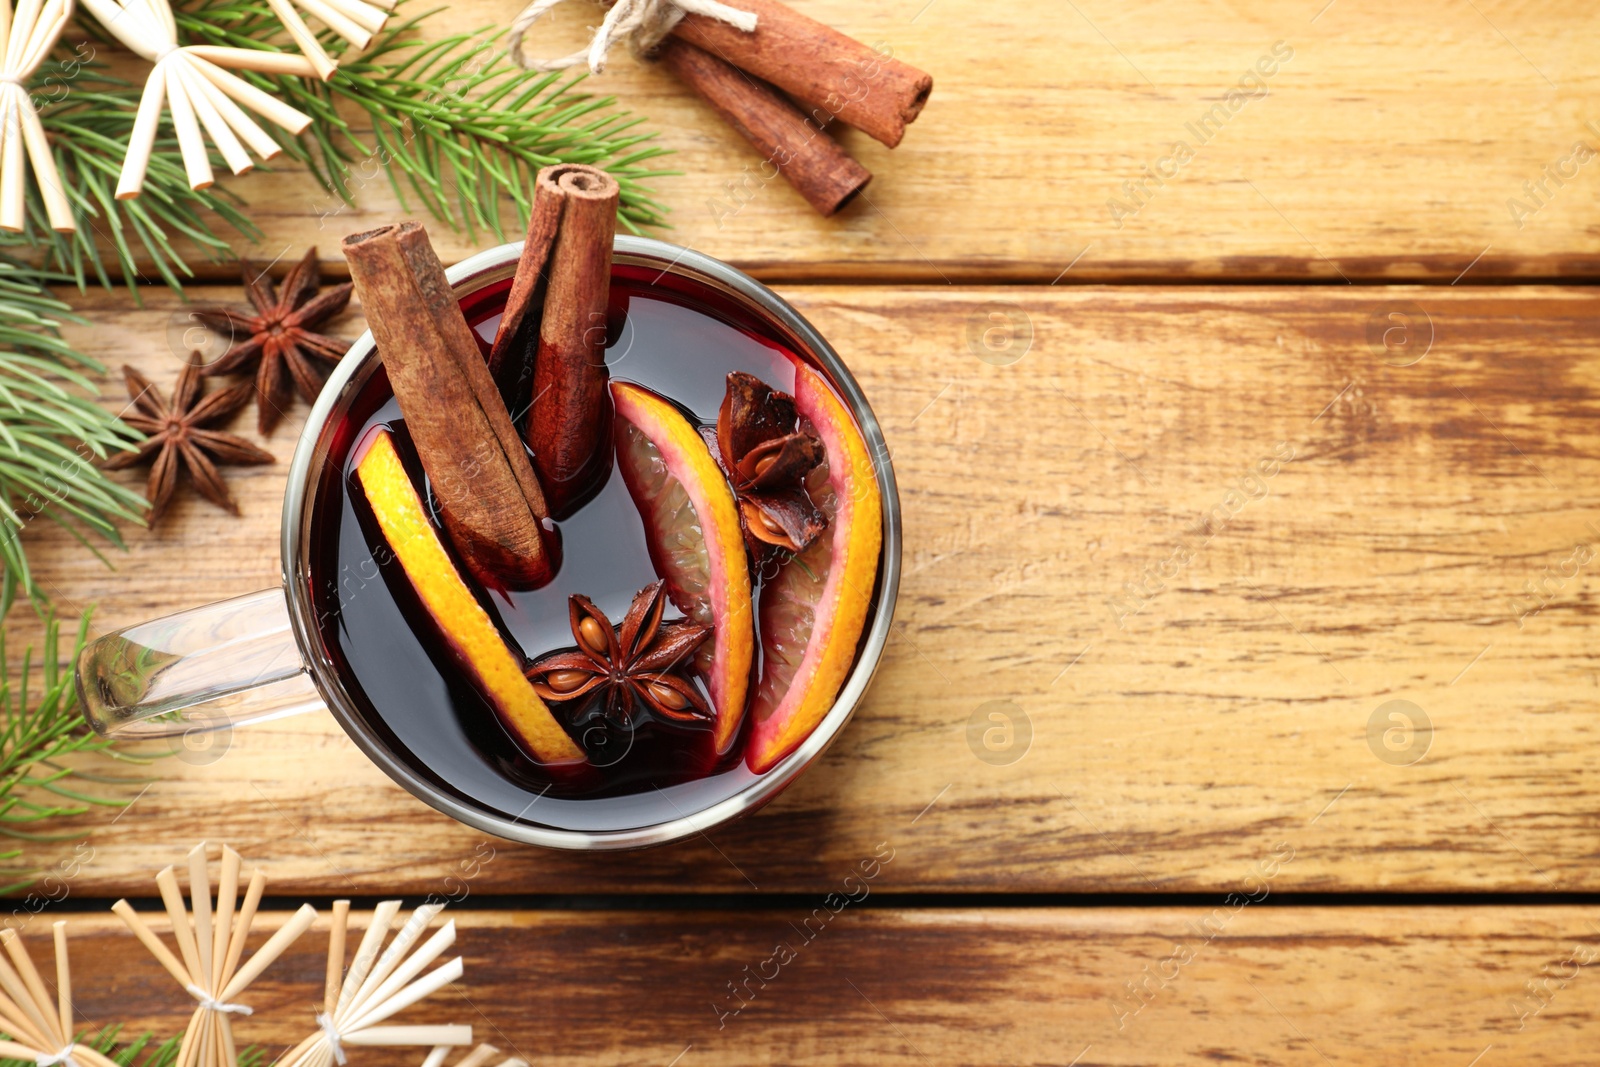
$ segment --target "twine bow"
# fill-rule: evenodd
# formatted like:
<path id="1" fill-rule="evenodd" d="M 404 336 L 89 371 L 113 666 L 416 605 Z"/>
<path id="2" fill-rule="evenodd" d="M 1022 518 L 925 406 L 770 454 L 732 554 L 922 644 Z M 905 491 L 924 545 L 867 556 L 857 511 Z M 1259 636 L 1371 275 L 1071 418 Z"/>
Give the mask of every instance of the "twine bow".
<path id="1" fill-rule="evenodd" d="M 57 1065 L 64 1065 L 64 1067 L 80 1067 L 72 1055 L 75 1049 L 75 1044 L 68 1044 L 58 1052 L 51 1054 L 41 1054 L 35 1057 L 36 1067 L 57 1067 Z"/>
<path id="2" fill-rule="evenodd" d="M 194 984 L 189 984 L 185 989 L 198 1001 L 200 1009 L 223 1013 L 232 1013 L 246 1015 L 253 1015 L 253 1009 L 243 1004 L 235 1003 L 226 1003 L 208 994 L 205 990 Z"/>
<path id="3" fill-rule="evenodd" d="M 565 0 L 532 0 L 512 23 L 508 39 L 510 56 L 519 66 L 544 71 L 562 70 L 586 62 L 591 72 L 597 75 L 604 70 L 608 53 L 615 43 L 625 40 L 636 55 L 647 55 L 665 38 L 686 14 L 698 14 L 730 24 L 747 33 L 755 31 L 758 20 L 757 15 L 714 0 L 615 0 L 588 47 L 558 59 L 533 60 L 523 54 L 522 40 L 527 30 L 546 13 Z"/>
<path id="4" fill-rule="evenodd" d="M 331 1015 L 325 1012 L 316 1013 L 315 1021 L 320 1028 L 328 1049 L 336 1063 L 342 1067 L 347 1063 L 347 1056 L 342 1047 L 341 1036 Z"/>

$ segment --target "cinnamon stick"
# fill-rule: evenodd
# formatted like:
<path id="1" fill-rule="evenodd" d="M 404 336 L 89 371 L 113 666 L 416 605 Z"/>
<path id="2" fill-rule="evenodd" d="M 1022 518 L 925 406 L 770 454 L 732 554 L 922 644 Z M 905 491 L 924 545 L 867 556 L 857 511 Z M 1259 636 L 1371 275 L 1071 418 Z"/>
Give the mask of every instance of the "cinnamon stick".
<path id="1" fill-rule="evenodd" d="M 491 375 L 500 386 L 504 398 L 513 411 L 517 408 L 521 372 L 532 367 L 519 356 L 527 346 L 522 327 L 530 308 L 537 309 L 543 302 L 549 256 L 559 227 L 564 198 L 548 186 L 536 181 L 534 198 L 528 227 L 511 288 L 488 358 Z"/>
<path id="2" fill-rule="evenodd" d="M 757 14 L 757 28 L 749 34 L 724 21 L 689 13 L 672 31 L 674 35 L 780 88 L 812 109 L 809 117 L 820 126 L 834 116 L 892 148 L 901 142 L 907 125 L 918 117 L 932 89 L 932 76 L 861 43 L 774 0 L 735 0 L 733 6 Z"/>
<path id="3" fill-rule="evenodd" d="M 413 221 L 345 237 L 343 245 L 353 282 L 414 445 L 439 504 L 442 524 L 467 568 L 487 586 L 521 588 L 547 581 L 555 569 L 540 524 L 549 516 L 542 491 L 478 347 L 423 227 Z"/>
<path id="4" fill-rule="evenodd" d="M 561 518 L 577 505 L 610 469 L 611 407 L 605 362 L 606 324 L 615 222 L 620 189 L 614 178 L 594 167 L 565 163 L 540 170 L 536 180 L 536 196 L 556 197 L 561 203 L 560 220 L 549 258 L 548 278 L 533 373 L 533 397 L 526 433 L 540 483 L 547 493 L 552 513 Z"/>
<path id="5" fill-rule="evenodd" d="M 849 203 L 871 181 L 872 174 L 842 150 L 823 129 L 809 121 L 803 113 L 772 87 L 684 40 L 666 40 L 659 50 L 660 60 L 708 103 L 764 156 L 763 177 L 769 165 L 782 175 L 823 216 L 832 216 Z"/>

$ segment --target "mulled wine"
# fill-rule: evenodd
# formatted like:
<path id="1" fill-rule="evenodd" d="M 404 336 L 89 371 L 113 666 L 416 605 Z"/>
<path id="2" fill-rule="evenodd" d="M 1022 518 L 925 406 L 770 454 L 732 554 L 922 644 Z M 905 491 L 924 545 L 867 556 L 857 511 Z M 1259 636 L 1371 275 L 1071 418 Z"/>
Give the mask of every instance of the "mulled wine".
<path id="1" fill-rule="evenodd" d="M 629 828 L 705 808 L 744 789 L 797 745 L 831 705 L 868 626 L 878 568 L 878 492 L 859 435 L 827 381 L 745 308 L 683 276 L 618 264 L 611 269 L 602 347 L 609 392 L 603 461 L 542 524 L 546 572 L 538 581 L 499 580 L 446 536 L 440 480 L 422 455 L 384 366 L 369 377 L 334 433 L 313 509 L 311 591 L 324 650 L 361 715 L 389 748 L 438 788 L 474 806 L 529 824 L 596 832 Z M 472 293 L 460 308 L 487 359 L 514 283 L 509 280 Z M 526 384 L 505 392 L 517 433 L 541 416 L 541 396 Z M 408 520 L 431 555 L 413 550 L 398 532 L 406 492 L 422 505 Z M 451 620 L 481 611 L 492 627 L 455 629 Z M 502 662 L 507 653 L 521 673 L 509 678 Z"/>

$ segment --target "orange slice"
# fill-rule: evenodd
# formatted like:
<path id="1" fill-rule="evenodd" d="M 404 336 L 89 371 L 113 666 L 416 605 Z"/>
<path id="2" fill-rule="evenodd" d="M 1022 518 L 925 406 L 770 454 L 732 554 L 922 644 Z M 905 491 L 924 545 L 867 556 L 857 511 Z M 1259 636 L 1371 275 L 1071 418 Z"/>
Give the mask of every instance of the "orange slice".
<path id="1" fill-rule="evenodd" d="M 520 661 L 460 575 L 428 517 L 422 501 L 410 479 L 387 431 L 379 431 L 372 439 L 356 470 L 367 500 L 388 543 L 454 658 L 534 758 L 545 764 L 572 764 L 585 762 L 585 754 L 562 729 L 524 675 Z"/>
<path id="2" fill-rule="evenodd" d="M 783 564 L 763 589 L 761 604 L 763 671 L 750 704 L 753 727 L 745 758 L 754 772 L 763 774 L 794 750 L 827 714 L 850 669 L 871 602 L 881 549 L 882 509 L 876 478 L 868 450 L 850 415 L 817 372 L 797 362 L 795 393 L 796 411 L 810 421 L 826 450 L 826 462 L 813 471 L 808 487 L 812 499 L 828 518 L 829 528 L 806 550 Z"/>
<path id="3" fill-rule="evenodd" d="M 744 715 L 754 654 L 754 623 L 749 568 L 735 500 L 723 474 L 697 431 L 673 405 L 637 385 L 615 381 L 611 386 L 617 418 L 615 431 L 619 469 L 634 501 L 644 519 L 652 560 L 672 602 L 692 621 L 715 629 L 707 654 L 698 664 L 706 677 L 715 715 L 715 743 L 719 755 L 730 747 Z"/>

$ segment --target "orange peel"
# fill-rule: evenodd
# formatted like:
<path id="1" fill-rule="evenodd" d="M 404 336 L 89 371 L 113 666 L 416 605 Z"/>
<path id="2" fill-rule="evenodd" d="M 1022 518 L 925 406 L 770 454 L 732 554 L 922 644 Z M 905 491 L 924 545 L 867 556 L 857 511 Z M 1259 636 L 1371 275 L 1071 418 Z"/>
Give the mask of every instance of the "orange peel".
<path id="1" fill-rule="evenodd" d="M 745 713 L 754 656 L 754 616 L 749 565 L 735 500 L 722 472 L 698 432 L 672 404 L 644 388 L 625 382 L 611 383 L 616 413 L 617 455 L 624 480 L 652 535 L 652 558 L 674 604 L 692 620 L 715 630 L 704 667 L 716 717 L 714 727 L 717 753 L 730 749 Z M 665 545 L 663 530 L 672 525 L 674 545 Z"/>
<path id="2" fill-rule="evenodd" d="M 763 669 L 751 702 L 752 727 L 745 758 L 752 771 L 763 774 L 796 749 L 828 713 L 850 670 L 871 605 L 882 543 L 882 505 L 871 456 L 850 414 L 818 372 L 797 361 L 794 393 L 797 412 L 810 421 L 827 453 L 826 482 L 813 487 L 811 495 L 828 519 L 829 527 L 808 549 L 782 564 L 763 590 L 761 606 Z M 821 467 L 812 478 L 822 483 Z"/>
<path id="3" fill-rule="evenodd" d="M 441 541 L 387 431 L 381 430 L 370 438 L 356 471 L 371 511 L 422 605 L 438 629 L 449 652 L 533 758 L 548 766 L 586 763 L 585 754 L 563 729 L 524 675 L 522 662 L 474 595 Z"/>

